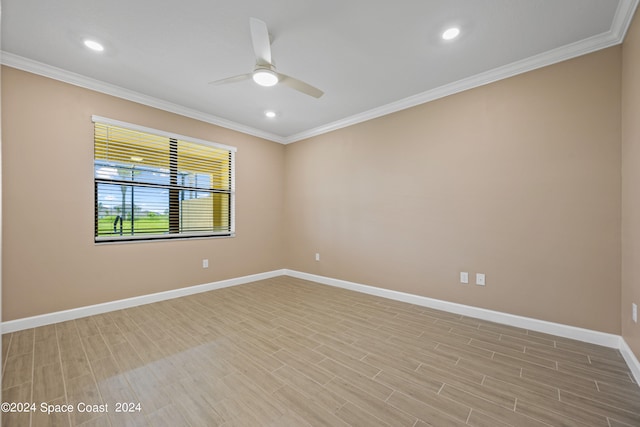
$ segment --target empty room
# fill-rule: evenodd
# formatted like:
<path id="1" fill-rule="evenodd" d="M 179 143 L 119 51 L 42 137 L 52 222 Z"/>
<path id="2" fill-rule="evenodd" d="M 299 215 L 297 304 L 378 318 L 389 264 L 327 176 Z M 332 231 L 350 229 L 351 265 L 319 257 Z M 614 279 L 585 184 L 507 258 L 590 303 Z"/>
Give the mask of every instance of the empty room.
<path id="1" fill-rule="evenodd" d="M 640 427 L 640 14 L 637 0 L 323 1 L 116 0 L 107 2 L 67 0 L 1 0 L 1 174 L 0 352 L 2 426 L 297 426 L 543 426 Z"/>

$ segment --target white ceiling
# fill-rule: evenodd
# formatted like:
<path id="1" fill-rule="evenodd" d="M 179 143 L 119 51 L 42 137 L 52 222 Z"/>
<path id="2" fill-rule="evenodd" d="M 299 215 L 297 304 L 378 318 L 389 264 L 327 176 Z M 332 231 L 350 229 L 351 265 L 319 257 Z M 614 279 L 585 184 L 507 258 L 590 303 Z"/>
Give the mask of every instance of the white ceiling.
<path id="1" fill-rule="evenodd" d="M 2 63 L 283 143 L 288 143 L 405 108 L 466 89 L 620 43 L 639 0 L 346 0 L 109 0 L 2 0 Z M 207 82 L 252 71 L 255 62 L 249 30 L 249 17 L 265 20 L 271 33 L 273 58 L 279 71 L 305 81 L 326 92 L 319 100 L 278 85 L 267 89 L 249 81 L 215 87 Z M 106 46 L 100 55 L 83 47 L 83 38 L 93 38 Z M 460 26 L 461 36 L 446 43 L 439 35 L 452 25 Z M 274 119 L 265 118 L 264 110 L 274 110 L 279 115 Z"/>

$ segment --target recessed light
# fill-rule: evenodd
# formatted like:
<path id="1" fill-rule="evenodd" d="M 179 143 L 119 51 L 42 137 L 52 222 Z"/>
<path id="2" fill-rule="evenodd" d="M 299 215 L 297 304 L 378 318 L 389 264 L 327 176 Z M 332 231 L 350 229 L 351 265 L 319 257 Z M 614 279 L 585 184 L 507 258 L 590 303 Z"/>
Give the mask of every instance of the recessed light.
<path id="1" fill-rule="evenodd" d="M 105 51 L 103 45 L 93 40 L 88 40 L 88 39 L 84 41 L 84 45 L 90 49 L 99 52 Z"/>
<path id="2" fill-rule="evenodd" d="M 457 37 L 460 33 L 460 29 L 456 27 L 452 27 L 443 32 L 442 37 L 445 40 L 451 40 Z"/>
<path id="3" fill-rule="evenodd" d="M 130 159 L 135 162 L 142 162 L 144 159 L 142 157 L 138 156 L 131 156 Z"/>
<path id="4" fill-rule="evenodd" d="M 275 118 L 277 114 L 275 113 L 277 112 L 271 111 L 266 111 L 265 114 L 266 117 L 269 118 Z"/>

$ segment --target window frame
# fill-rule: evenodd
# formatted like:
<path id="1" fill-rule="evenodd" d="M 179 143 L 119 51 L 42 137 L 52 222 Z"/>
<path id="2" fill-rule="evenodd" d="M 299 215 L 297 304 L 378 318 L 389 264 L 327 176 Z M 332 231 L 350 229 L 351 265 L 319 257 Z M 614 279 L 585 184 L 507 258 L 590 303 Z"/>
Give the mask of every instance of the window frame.
<path id="1" fill-rule="evenodd" d="M 99 244 L 178 240 L 191 239 L 205 239 L 235 237 L 235 191 L 236 147 L 165 131 L 99 116 L 92 114 L 92 122 L 94 131 L 93 146 L 93 172 L 94 194 L 94 243 Z M 124 129 L 160 137 L 167 138 L 170 145 L 178 141 L 229 151 L 230 185 L 228 193 L 218 191 L 218 193 L 229 194 L 229 206 L 228 210 L 229 220 L 229 230 L 224 232 L 183 232 L 173 233 L 169 231 L 165 234 L 98 236 L 98 217 L 99 213 L 98 184 L 104 182 L 96 176 L 96 149 L 95 128 L 96 124 L 119 127 Z M 131 182 L 131 186 L 136 186 L 136 182 Z M 145 187 L 143 182 L 139 187 Z M 175 162 L 179 158 L 175 157 Z"/>

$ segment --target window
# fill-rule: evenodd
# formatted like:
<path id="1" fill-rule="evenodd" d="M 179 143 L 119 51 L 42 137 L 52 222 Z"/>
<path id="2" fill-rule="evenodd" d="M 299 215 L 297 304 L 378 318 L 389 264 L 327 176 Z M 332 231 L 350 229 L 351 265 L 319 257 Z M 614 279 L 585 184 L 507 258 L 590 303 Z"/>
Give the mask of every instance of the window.
<path id="1" fill-rule="evenodd" d="M 94 116 L 95 242 L 223 236 L 234 236 L 234 166 L 235 148 L 164 132 Z"/>

